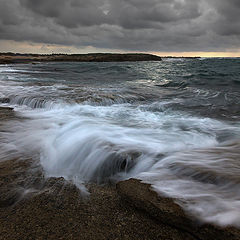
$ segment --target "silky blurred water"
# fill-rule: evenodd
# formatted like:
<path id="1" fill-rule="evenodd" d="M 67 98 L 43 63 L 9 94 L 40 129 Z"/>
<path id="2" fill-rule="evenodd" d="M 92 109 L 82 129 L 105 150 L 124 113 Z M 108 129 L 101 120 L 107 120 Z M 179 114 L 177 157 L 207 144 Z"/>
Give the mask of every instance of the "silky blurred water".
<path id="1" fill-rule="evenodd" d="M 150 183 L 159 194 L 173 197 L 187 211 L 201 220 L 218 224 L 239 226 L 240 214 L 240 86 L 240 59 L 220 59 L 165 59 L 159 62 L 89 63 L 48 63 L 9 65 L 0 65 L 0 101 L 2 106 L 12 106 L 20 120 L 7 121 L 1 129 L 1 148 L 0 159 L 5 160 L 19 155 L 32 156 L 41 163 L 46 176 L 64 177 L 79 186 L 87 182 L 107 183 L 135 177 Z"/>

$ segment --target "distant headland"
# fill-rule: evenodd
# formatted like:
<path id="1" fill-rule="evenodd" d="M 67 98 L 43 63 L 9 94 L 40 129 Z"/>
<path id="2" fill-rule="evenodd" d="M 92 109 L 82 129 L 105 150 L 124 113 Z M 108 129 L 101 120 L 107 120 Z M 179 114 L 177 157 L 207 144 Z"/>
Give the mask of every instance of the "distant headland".
<path id="1" fill-rule="evenodd" d="M 133 62 L 142 61 L 161 61 L 162 59 L 161 57 L 154 55 L 150 54 L 138 53 L 129 53 L 125 54 L 113 53 L 100 53 L 78 54 L 27 54 L 13 53 L 9 52 L 7 53 L 0 53 L 0 64 L 6 64 L 23 63 L 46 62 L 122 62 L 129 61 Z"/>

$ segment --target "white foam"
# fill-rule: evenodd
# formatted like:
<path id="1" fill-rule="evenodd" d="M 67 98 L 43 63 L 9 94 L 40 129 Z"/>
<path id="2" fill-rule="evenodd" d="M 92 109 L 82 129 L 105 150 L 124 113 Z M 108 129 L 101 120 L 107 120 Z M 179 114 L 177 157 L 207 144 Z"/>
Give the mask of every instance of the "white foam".
<path id="1" fill-rule="evenodd" d="M 91 98 L 101 99 L 108 95 L 108 89 L 92 89 L 79 86 L 74 89 L 64 85 L 34 86 L 12 81 L 2 81 L 1 96 L 10 98 L 10 105 L 14 106 L 17 114 L 26 118 L 20 121 L 9 122 L 3 127 L 0 156 L 2 160 L 16 155 L 33 156 L 40 156 L 41 163 L 47 176 L 64 177 L 74 182 L 77 186 L 81 187 L 83 182 L 94 181 L 100 182 L 112 180 L 116 181 L 132 177 L 136 177 L 150 183 L 158 193 L 178 199 L 178 203 L 197 217 L 204 221 L 216 223 L 220 225 L 232 225 L 239 226 L 240 214 L 240 192 L 238 176 L 240 176 L 239 153 L 240 126 L 211 119 L 191 116 L 187 114 L 169 109 L 168 105 L 181 100 L 173 99 L 169 101 L 161 101 L 149 104 L 127 103 L 116 100 L 102 105 L 92 104 Z M 83 95 L 83 104 L 79 104 L 68 101 L 67 97 L 70 92 L 75 96 Z M 233 143 L 225 143 L 219 144 L 219 137 L 227 141 L 232 138 Z M 54 96 L 59 96 L 55 101 Z M 117 95 L 121 100 L 121 94 Z"/>

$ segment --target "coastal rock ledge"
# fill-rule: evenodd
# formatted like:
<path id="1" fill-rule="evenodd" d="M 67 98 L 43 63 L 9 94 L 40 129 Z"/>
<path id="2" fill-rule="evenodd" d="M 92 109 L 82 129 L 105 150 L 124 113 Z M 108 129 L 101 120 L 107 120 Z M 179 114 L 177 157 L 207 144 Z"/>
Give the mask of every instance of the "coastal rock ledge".
<path id="1" fill-rule="evenodd" d="M 202 240 L 240 240 L 240 230 L 232 227 L 222 228 L 209 224 L 201 224 L 197 221 L 187 215 L 180 206 L 175 203 L 174 200 L 163 196 L 159 196 L 156 192 L 151 189 L 151 185 L 144 183 L 139 180 L 135 179 L 131 179 L 117 183 L 117 191 L 121 198 L 129 203 L 134 207 L 138 209 L 143 211 L 148 214 L 153 218 L 158 221 L 192 235 L 195 239 Z"/>

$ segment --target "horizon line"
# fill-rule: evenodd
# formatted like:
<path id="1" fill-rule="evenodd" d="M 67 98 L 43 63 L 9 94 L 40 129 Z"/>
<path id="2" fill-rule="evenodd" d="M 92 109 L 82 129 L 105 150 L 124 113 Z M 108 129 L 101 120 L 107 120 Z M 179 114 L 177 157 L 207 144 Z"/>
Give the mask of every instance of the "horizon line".
<path id="1" fill-rule="evenodd" d="M 0 54 L 7 54 L 26 55 L 78 55 L 97 54 L 146 54 L 155 55 L 164 58 L 240 58 L 240 56 L 233 56 L 235 55 L 229 56 L 224 55 L 230 53 L 224 52 L 225 54 L 221 56 L 221 53 L 223 52 L 197 52 L 202 54 L 195 55 L 192 55 L 193 52 L 175 52 L 172 55 L 170 51 L 168 55 L 165 51 L 164 54 L 161 54 L 161 52 L 138 52 L 134 51 L 130 52 L 105 52 L 97 52 L 77 53 L 56 52 L 48 53 L 25 52 L 9 51 L 1 51 Z M 212 53 L 211 55 L 207 55 L 210 53 Z M 200 56 L 203 54 L 204 54 L 204 56 Z"/>

